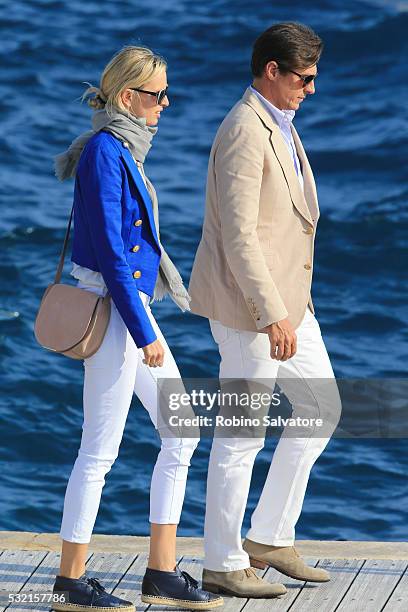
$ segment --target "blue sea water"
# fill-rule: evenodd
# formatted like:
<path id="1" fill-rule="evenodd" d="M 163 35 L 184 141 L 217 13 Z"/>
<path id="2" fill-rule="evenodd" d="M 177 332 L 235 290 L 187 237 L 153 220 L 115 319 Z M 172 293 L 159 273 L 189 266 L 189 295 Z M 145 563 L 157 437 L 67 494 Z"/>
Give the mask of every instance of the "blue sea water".
<path id="1" fill-rule="evenodd" d="M 53 175 L 52 158 L 89 126 L 90 110 L 78 101 L 85 80 L 97 84 L 100 72 L 113 53 L 126 44 L 146 44 L 168 59 L 171 107 L 164 113 L 145 167 L 159 194 L 162 239 L 187 282 L 201 231 L 208 154 L 217 126 L 250 82 L 249 61 L 251 45 L 258 34 L 275 21 L 294 20 L 308 23 L 326 42 L 314 95 L 305 101 L 294 119 L 316 175 L 321 212 L 317 238 L 313 296 L 318 317 L 337 377 L 377 378 L 405 378 L 407 370 L 407 234 L 408 226 L 406 78 L 408 3 L 404 1 L 321 0 L 314 2 L 287 1 L 252 3 L 242 0 L 165 0 L 107 0 L 103 1 L 19 0 L 0 2 L 1 47 L 0 88 L 1 299 L 0 306 L 0 461 L 0 530 L 59 531 L 66 482 L 78 450 L 82 420 L 82 364 L 48 353 L 36 344 L 32 326 L 43 290 L 53 278 L 71 205 L 72 183 L 60 184 Z M 299 539 L 406 540 L 407 472 L 407 440 L 332 440 L 313 468 L 297 533 Z M 150 477 L 159 442 L 142 405 L 134 397 L 119 457 L 108 476 L 94 533 L 147 534 Z M 185 377 L 216 377 L 219 359 L 206 320 L 179 312 L 170 300 L 154 305 L 154 311 Z M 193 458 L 180 530 L 181 535 L 202 535 L 209 440 L 204 440 Z M 270 439 L 256 461 L 245 525 L 260 493 L 276 440 Z"/>

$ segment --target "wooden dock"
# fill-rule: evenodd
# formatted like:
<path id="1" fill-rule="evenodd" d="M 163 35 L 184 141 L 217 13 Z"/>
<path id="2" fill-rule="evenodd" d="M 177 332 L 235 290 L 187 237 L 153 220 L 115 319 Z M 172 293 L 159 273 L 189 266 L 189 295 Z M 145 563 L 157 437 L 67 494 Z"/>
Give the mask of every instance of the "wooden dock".
<path id="1" fill-rule="evenodd" d="M 250 600 L 224 596 L 225 606 L 219 609 L 226 612 L 265 612 L 278 610 L 282 612 L 408 612 L 408 542 L 298 541 L 295 546 L 309 564 L 325 568 L 331 572 L 331 581 L 323 584 L 307 583 L 291 579 L 272 569 L 257 572 L 271 582 L 282 582 L 288 588 L 288 593 L 279 599 L 263 600 Z M 14 612 L 32 610 L 42 612 L 52 609 L 50 603 L 9 603 L 9 593 L 20 594 L 20 599 L 33 599 L 33 595 L 51 592 L 56 573 L 58 573 L 61 543 L 58 534 L 40 534 L 28 532 L 0 532 L 0 612 L 6 610 Z M 91 575 L 99 579 L 111 593 L 135 602 L 136 610 L 177 610 L 160 606 L 150 607 L 140 601 L 141 582 L 147 562 L 148 538 L 132 536 L 117 536 L 93 535 L 89 550 L 87 569 Z M 203 549 L 201 538 L 178 538 L 179 566 L 197 579 L 201 579 Z"/>

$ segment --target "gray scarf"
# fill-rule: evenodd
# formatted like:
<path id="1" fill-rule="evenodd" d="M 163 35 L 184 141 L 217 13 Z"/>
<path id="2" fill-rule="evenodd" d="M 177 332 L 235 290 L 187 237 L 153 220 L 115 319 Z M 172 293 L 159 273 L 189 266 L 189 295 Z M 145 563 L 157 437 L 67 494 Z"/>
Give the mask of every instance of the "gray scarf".
<path id="1" fill-rule="evenodd" d="M 60 181 L 75 176 L 79 159 L 85 145 L 94 134 L 102 129 L 107 130 L 120 140 L 129 143 L 129 149 L 135 159 L 143 164 L 146 156 L 151 146 L 151 141 L 158 128 L 146 125 L 146 119 L 127 115 L 119 111 L 108 112 L 104 109 L 94 111 L 92 122 L 93 129 L 82 134 L 73 141 L 67 151 L 55 157 L 55 172 Z M 160 242 L 158 202 L 156 193 L 150 181 L 145 176 L 148 189 L 152 202 L 156 231 L 161 249 L 161 256 L 159 272 L 154 290 L 153 300 L 162 300 L 167 293 L 182 310 L 190 310 L 189 303 L 191 299 L 183 284 L 181 276 Z"/>

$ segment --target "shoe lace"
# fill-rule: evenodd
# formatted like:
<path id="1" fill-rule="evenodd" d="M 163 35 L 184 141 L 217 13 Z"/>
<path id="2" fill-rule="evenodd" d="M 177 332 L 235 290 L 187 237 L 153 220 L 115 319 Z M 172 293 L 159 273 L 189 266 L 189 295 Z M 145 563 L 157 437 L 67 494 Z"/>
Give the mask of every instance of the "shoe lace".
<path id="1" fill-rule="evenodd" d="M 300 558 L 300 554 L 298 552 L 295 547 L 292 547 L 294 552 L 296 556 Z"/>
<path id="2" fill-rule="evenodd" d="M 89 585 L 93 587 L 99 592 L 106 591 L 105 587 L 102 586 L 102 585 L 96 578 L 92 577 L 86 579 L 86 581 Z"/>
<path id="3" fill-rule="evenodd" d="M 194 589 L 198 587 L 198 581 L 196 580 L 185 571 L 182 571 L 181 573 L 185 580 L 187 584 L 188 588 L 189 591 L 190 589 L 191 588 L 195 588 Z"/>
<path id="4" fill-rule="evenodd" d="M 248 567 L 250 568 L 244 568 L 245 575 L 249 578 L 253 578 L 254 576 L 257 580 L 261 580 L 261 578 L 260 578 L 252 567 Z"/>

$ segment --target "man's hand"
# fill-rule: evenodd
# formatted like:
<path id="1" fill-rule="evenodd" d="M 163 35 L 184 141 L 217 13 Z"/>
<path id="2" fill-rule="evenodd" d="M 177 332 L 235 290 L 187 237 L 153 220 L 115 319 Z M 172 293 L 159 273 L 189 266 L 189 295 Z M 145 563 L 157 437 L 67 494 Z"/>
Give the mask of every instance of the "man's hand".
<path id="1" fill-rule="evenodd" d="M 144 355 L 143 363 L 151 367 L 159 367 L 163 366 L 164 356 L 164 349 L 162 345 L 158 339 L 153 342 L 141 348 L 143 349 Z"/>
<path id="2" fill-rule="evenodd" d="M 288 318 L 282 320 L 268 325 L 265 329 L 267 332 L 269 337 L 271 350 L 270 355 L 272 359 L 276 359 L 281 361 L 285 361 L 295 355 L 297 348 L 297 336 Z"/>

